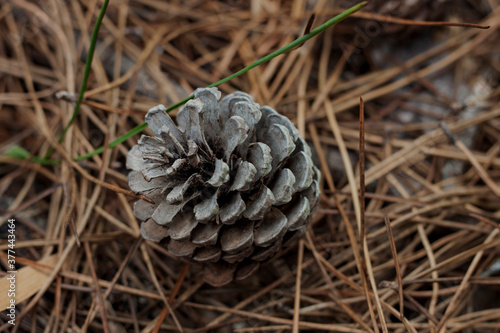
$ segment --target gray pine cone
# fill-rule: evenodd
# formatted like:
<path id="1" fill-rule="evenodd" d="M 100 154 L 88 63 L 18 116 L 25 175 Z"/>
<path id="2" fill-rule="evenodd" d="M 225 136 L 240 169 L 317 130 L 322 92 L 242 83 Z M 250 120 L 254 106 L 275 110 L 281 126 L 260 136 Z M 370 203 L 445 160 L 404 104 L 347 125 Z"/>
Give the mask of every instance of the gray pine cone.
<path id="1" fill-rule="evenodd" d="M 165 244 L 169 252 L 178 257 L 205 264 L 204 278 L 207 282 L 215 286 L 221 286 L 235 279 L 243 279 L 257 270 L 259 263 L 269 259 L 277 253 L 285 242 L 306 229 L 319 200 L 319 170 L 313 165 L 309 148 L 289 119 L 279 114 L 269 106 L 261 107 L 246 93 L 236 92 L 227 96 L 219 103 L 221 95 L 217 88 L 200 88 L 195 91 L 195 98 L 187 102 L 176 117 L 177 126 L 166 112 L 163 105 L 150 109 L 146 116 L 146 122 L 156 137 L 143 135 L 127 155 L 127 168 L 132 170 L 129 174 L 129 186 L 134 192 L 146 195 L 154 201 L 155 206 L 139 199 L 134 205 L 134 214 L 141 221 L 141 232 L 144 239 Z"/>

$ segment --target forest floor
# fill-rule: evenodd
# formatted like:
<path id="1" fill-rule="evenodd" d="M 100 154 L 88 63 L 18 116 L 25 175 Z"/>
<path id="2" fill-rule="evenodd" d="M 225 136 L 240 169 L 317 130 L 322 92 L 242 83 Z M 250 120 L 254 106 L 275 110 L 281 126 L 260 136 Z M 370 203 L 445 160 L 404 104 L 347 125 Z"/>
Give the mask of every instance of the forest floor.
<path id="1" fill-rule="evenodd" d="M 320 205 L 305 236 L 247 279 L 216 288 L 206 284 L 198 266 L 176 260 L 162 246 L 142 239 L 132 208 L 134 199 L 118 189 L 128 190 L 125 156 L 140 136 L 135 135 L 115 147 L 76 163 L 73 159 L 107 145 L 141 123 L 148 109 L 159 104 L 172 105 L 192 93 L 237 71 L 301 36 L 311 15 L 315 14 L 313 29 L 356 1 L 313 1 L 111 0 L 104 16 L 86 90 L 78 115 L 60 145 L 56 141 L 70 120 L 82 81 L 91 35 L 103 1 L 0 0 L 0 266 L 0 311 L 8 307 L 9 271 L 17 269 L 15 327 L 9 310 L 0 312 L 0 329 L 22 332 L 290 332 L 500 332 L 500 33 L 500 2 L 496 0 L 470 1 L 372 1 L 366 8 L 295 49 L 218 87 L 224 95 L 240 89 L 251 94 L 260 105 L 269 105 L 292 120 L 313 149 L 315 161 L 322 172 Z M 55 146 L 51 159 L 63 162 L 48 166 L 22 155 L 42 157 Z M 470 22 L 490 28 L 448 26 L 442 22 Z M 15 255 L 9 259 L 9 236 L 15 233 Z M 360 131 L 360 97 L 364 102 L 364 130 Z"/>

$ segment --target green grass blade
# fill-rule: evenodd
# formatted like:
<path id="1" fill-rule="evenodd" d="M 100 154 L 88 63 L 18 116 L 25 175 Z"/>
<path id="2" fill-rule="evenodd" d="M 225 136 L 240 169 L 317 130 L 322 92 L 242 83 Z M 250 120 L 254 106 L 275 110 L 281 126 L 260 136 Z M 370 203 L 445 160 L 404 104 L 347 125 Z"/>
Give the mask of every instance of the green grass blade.
<path id="1" fill-rule="evenodd" d="M 79 95 L 74 108 L 72 116 L 70 120 L 58 139 L 59 144 L 63 140 L 67 132 L 74 122 L 78 114 L 81 103 L 85 92 L 87 87 L 88 78 L 91 70 L 91 66 L 94 54 L 100 28 L 103 19 L 109 2 L 109 0 L 104 0 L 103 4 L 100 11 L 99 15 L 94 26 L 88 51 L 88 54 L 81 87 L 80 88 Z M 44 158 L 48 160 L 55 150 L 54 148 L 51 148 L 46 154 Z"/>

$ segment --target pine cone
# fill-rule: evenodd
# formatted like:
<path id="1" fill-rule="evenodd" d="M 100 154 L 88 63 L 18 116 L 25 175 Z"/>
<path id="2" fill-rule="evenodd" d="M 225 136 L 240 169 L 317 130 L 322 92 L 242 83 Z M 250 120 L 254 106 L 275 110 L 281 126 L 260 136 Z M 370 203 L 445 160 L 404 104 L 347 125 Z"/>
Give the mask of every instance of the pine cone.
<path id="1" fill-rule="evenodd" d="M 155 206 L 139 199 L 134 205 L 134 214 L 142 221 L 141 232 L 144 239 L 165 244 L 169 252 L 178 257 L 205 264 L 205 280 L 216 287 L 231 282 L 234 278 L 243 279 L 255 271 L 260 263 L 273 257 L 292 236 L 301 234 L 307 227 L 319 200 L 319 170 L 313 165 L 309 148 L 289 119 L 267 106 L 261 108 L 248 94 L 236 92 L 227 96 L 218 104 L 221 95 L 217 88 L 204 88 L 195 90 L 195 98 L 187 102 L 176 117 L 177 126 L 166 112 L 163 104 L 151 109 L 146 116 L 146 122 L 156 136 L 152 137 L 143 135 L 127 155 L 127 168 L 132 170 L 129 174 L 129 186 L 134 192 L 144 194 L 154 201 Z"/>

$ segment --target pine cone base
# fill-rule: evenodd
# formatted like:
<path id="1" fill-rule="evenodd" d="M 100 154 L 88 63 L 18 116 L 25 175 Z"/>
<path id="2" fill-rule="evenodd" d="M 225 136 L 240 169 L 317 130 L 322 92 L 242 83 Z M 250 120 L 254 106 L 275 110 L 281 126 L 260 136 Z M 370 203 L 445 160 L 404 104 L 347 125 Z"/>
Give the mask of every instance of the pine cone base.
<path id="1" fill-rule="evenodd" d="M 146 116 L 146 122 L 155 135 L 154 137 L 143 135 L 127 156 L 127 168 L 131 170 L 129 174 L 129 186 L 134 192 L 146 195 L 154 201 L 154 205 L 141 200 L 134 203 L 134 213 L 141 222 L 141 234 L 145 239 L 164 244 L 170 253 L 180 258 L 200 263 L 205 266 L 204 279 L 213 286 L 221 286 L 235 279 L 244 279 L 258 269 L 260 263 L 272 258 L 286 242 L 300 234 L 306 229 L 319 202 L 319 171 L 312 162 L 310 149 L 289 119 L 267 106 L 261 107 L 247 93 L 235 92 L 219 101 L 221 95 L 217 88 L 202 88 L 196 90 L 194 96 L 178 113 L 175 123 L 166 112 L 163 105 L 150 109 Z"/>

